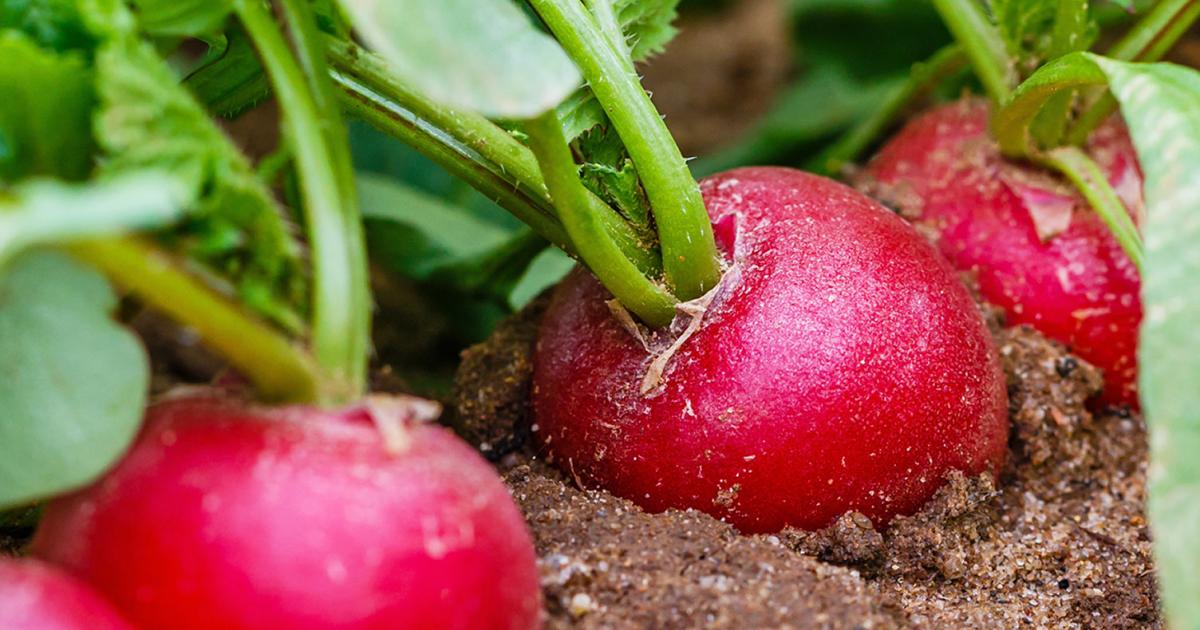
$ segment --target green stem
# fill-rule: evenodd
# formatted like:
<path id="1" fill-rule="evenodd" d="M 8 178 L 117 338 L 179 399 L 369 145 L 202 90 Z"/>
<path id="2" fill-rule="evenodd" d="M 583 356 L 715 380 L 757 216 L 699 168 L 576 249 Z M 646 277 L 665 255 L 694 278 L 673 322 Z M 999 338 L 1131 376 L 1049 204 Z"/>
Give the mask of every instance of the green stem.
<path id="1" fill-rule="evenodd" d="M 270 13 L 258 0 L 237 0 L 235 9 L 256 47 L 267 71 L 282 111 L 285 136 L 292 145 L 304 201 L 307 232 L 312 251 L 314 284 L 312 345 L 315 358 L 322 371 L 320 402 L 327 404 L 343 403 L 358 397 L 365 391 L 370 318 L 369 290 L 364 243 L 356 207 L 351 205 L 353 193 L 346 190 L 338 149 L 331 149 L 331 115 L 318 107 L 318 100 L 301 70 Z"/>
<path id="2" fill-rule="evenodd" d="M 669 325 L 673 318 L 675 300 L 670 294 L 643 275 L 624 255 L 609 236 L 599 218 L 588 210 L 585 187 L 579 177 L 578 169 L 556 113 L 552 110 L 525 124 L 531 146 L 540 166 L 565 228 L 586 264 L 615 297 L 627 308 L 650 326 L 659 327 Z"/>
<path id="3" fill-rule="evenodd" d="M 997 30 L 987 17 L 977 0 L 933 0 L 933 4 L 957 42 L 961 45 L 981 82 L 995 104 L 1002 105 L 1007 101 L 1016 79 L 1004 42 Z"/>
<path id="4" fill-rule="evenodd" d="M 71 252 L 104 273 L 119 287 L 197 333 L 206 345 L 223 357 L 252 383 L 264 399 L 281 402 L 308 402 L 316 396 L 318 381 L 317 369 L 306 352 L 266 323 L 245 312 L 237 303 L 220 295 L 180 269 L 168 255 L 145 243 L 131 238 L 79 241 L 70 247 Z"/>
<path id="5" fill-rule="evenodd" d="M 498 170 L 471 149 L 420 118 L 413 113 L 373 91 L 354 77 L 335 71 L 332 78 L 341 91 L 342 106 L 352 115 L 363 120 L 384 133 L 410 146 L 511 213 L 548 241 L 574 255 L 573 247 L 557 217 L 550 215 L 539 199 L 530 198 L 531 192 L 518 182 L 498 174 Z"/>
<path id="6" fill-rule="evenodd" d="M 632 61 L 632 54 L 626 42 L 623 31 L 613 10 L 612 0 L 585 0 L 587 8 L 593 16 L 601 32 L 608 41 L 611 48 L 623 61 L 627 62 L 627 69 L 630 73 L 635 71 Z"/>
<path id="7" fill-rule="evenodd" d="M 550 241 L 570 253 L 575 252 L 559 221 L 537 161 L 532 152 L 505 130 L 478 114 L 459 110 L 436 103 L 409 87 L 388 71 L 384 62 L 350 43 L 327 38 L 327 52 L 334 66 L 331 75 L 343 94 L 343 103 L 380 130 L 412 146 L 501 205 Z M 661 258 L 651 243 L 646 243 L 620 215 L 589 190 L 587 200 L 589 211 L 599 217 L 608 232 L 629 259 L 646 275 L 657 276 L 662 270 Z"/>
<path id="8" fill-rule="evenodd" d="M 836 174 L 847 164 L 855 160 L 873 144 L 916 100 L 925 96 L 946 77 L 964 66 L 966 59 L 958 45 L 952 44 L 939 50 L 926 61 L 914 65 L 907 81 L 890 93 L 879 107 L 873 109 L 870 114 L 845 133 L 813 161 L 813 168 L 828 174 Z"/>
<path id="9" fill-rule="evenodd" d="M 618 55 L 579 0 L 529 0 L 531 4 L 577 65 L 623 141 L 639 173 L 656 220 L 666 279 L 678 299 L 687 300 L 700 296 L 717 283 L 721 272 L 711 225 L 699 188 L 669 131 L 627 60 Z"/>
<path id="10" fill-rule="evenodd" d="M 1081 148 L 1065 145 L 1035 157 L 1036 161 L 1065 175 L 1084 196 L 1091 206 L 1107 224 L 1121 246 L 1140 272 L 1143 268 L 1144 252 L 1140 237 L 1133 219 L 1099 167 Z"/>
<path id="11" fill-rule="evenodd" d="M 1119 40 L 1105 54 L 1110 58 L 1126 61 L 1150 62 L 1160 60 L 1189 29 L 1200 16 L 1200 0 L 1161 0 Z M 1105 90 L 1097 90 L 1090 102 L 1071 129 L 1066 141 L 1072 144 L 1082 145 L 1099 125 L 1117 110 L 1117 101 Z"/>

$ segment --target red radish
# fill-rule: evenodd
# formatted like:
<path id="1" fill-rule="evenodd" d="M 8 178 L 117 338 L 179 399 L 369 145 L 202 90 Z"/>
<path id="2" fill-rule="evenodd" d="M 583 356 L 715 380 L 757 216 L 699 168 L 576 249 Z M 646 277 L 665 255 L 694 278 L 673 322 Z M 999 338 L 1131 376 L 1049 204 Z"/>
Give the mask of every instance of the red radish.
<path id="1" fill-rule="evenodd" d="M 7 630 L 132 630 L 112 606 L 83 583 L 57 568 L 33 559 L 0 559 L 0 628 Z"/>
<path id="2" fill-rule="evenodd" d="M 444 428 L 427 424 L 397 425 L 391 451 L 370 419 L 384 412 L 362 408 L 337 413 L 302 407 L 254 410 L 232 400 L 208 396 L 171 400 L 151 407 L 142 434 L 123 461 L 95 485 L 48 505 L 33 544 L 34 552 L 91 582 L 143 629 L 244 629 L 536 628 L 540 613 L 538 576 L 530 537 L 518 510 L 490 465 Z"/>
<path id="3" fill-rule="evenodd" d="M 537 434 L 557 465 L 583 483 L 600 486 L 653 511 L 693 507 L 727 520 L 745 532 L 771 532 L 786 526 L 821 528 L 848 510 L 859 510 L 880 523 L 917 509 L 937 490 L 950 470 L 997 473 L 1005 455 L 1008 426 L 1005 382 L 992 340 L 977 308 L 947 262 L 908 224 L 867 197 L 842 184 L 790 169 L 750 167 L 707 178 L 701 185 L 718 239 L 731 264 L 698 328 L 668 361 L 660 383 L 644 395 L 641 386 L 657 350 L 671 340 L 649 338 L 650 351 L 609 311 L 607 293 L 590 274 L 577 269 L 555 291 L 543 322 L 534 362 L 533 405 Z"/>
<path id="4" fill-rule="evenodd" d="M 1101 219 L 1071 187 L 1038 170 L 1003 159 L 988 135 L 988 106 L 984 100 L 970 99 L 934 109 L 913 120 L 878 153 L 865 173 L 907 215 L 935 230 L 941 251 L 960 269 L 976 271 L 983 297 L 1006 310 L 1010 324 L 1028 324 L 1068 346 L 1075 353 L 1104 370 L 1106 385 L 1101 402 L 1137 406 L 1136 375 L 1136 342 L 1141 313 L 1138 272 Z M 1127 131 L 1115 119 L 1095 132 L 1088 149 L 1135 217 L 1141 207 L 1141 173 Z"/>

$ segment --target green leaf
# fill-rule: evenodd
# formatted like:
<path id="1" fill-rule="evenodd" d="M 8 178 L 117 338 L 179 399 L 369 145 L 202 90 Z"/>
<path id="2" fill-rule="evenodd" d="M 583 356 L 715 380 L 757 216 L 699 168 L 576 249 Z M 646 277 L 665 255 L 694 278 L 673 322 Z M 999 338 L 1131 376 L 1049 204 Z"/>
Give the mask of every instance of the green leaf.
<path id="1" fill-rule="evenodd" d="M 0 30 L 9 29 L 20 31 L 35 41 L 39 46 L 53 51 L 62 52 L 73 50 L 89 53 L 96 46 L 96 41 L 89 32 L 78 11 L 76 0 L 0 0 Z"/>
<path id="2" fill-rule="evenodd" d="M 485 253 L 503 243 L 512 232 L 478 219 L 468 211 L 388 177 L 370 174 L 360 174 L 357 179 L 362 212 L 367 225 L 368 242 L 373 256 L 382 261 L 392 270 L 418 280 L 428 279 L 434 272 L 447 266 Z"/>
<path id="3" fill-rule="evenodd" d="M 456 205 L 385 176 L 360 173 L 357 180 L 370 251 L 373 259 L 389 270 L 437 288 L 438 292 L 487 300 L 507 307 L 511 301 L 513 292 L 531 264 L 547 247 L 546 243 L 527 229 L 500 226 L 480 219 L 473 210 Z"/>
<path id="4" fill-rule="evenodd" d="M 32 180 L 23 182 L 0 199 L 0 272 L 11 257 L 24 248 L 139 229 L 158 228 L 177 221 L 182 215 L 189 197 L 186 186 L 169 175 L 158 171 L 126 173 L 113 178 L 80 184 L 51 180 Z"/>
<path id="5" fill-rule="evenodd" d="M 581 179 L 590 190 L 615 207 L 636 228 L 649 229 L 650 205 L 637 173 L 636 169 L 617 133 L 608 125 L 594 127 L 582 135 L 575 143 L 578 152 L 585 159 L 581 169 Z M 648 239 L 654 238 L 651 232 L 644 235 Z"/>
<path id="6" fill-rule="evenodd" d="M 145 403 L 149 372 L 147 357 L 136 337 L 113 322 L 109 315 L 116 305 L 116 298 L 102 276 L 58 253 L 30 253 L 17 259 L 0 281 L 0 365 L 4 365 L 4 378 L 0 379 L 0 508 L 16 506 L 77 488 L 95 479 L 121 455 L 135 436 Z"/>
<path id="7" fill-rule="evenodd" d="M 1146 256 L 1142 292 L 1145 315 L 1140 337 L 1139 358 L 1141 398 L 1150 429 L 1151 460 L 1148 507 L 1154 534 L 1158 575 L 1168 620 L 1176 628 L 1200 628 L 1200 539 L 1195 532 L 1200 519 L 1200 370 L 1200 331 L 1195 324 L 1200 317 L 1200 294 L 1195 283 L 1200 274 L 1200 178 L 1195 177 L 1200 165 L 1200 72 L 1169 63 L 1131 64 L 1093 56 L 1089 57 L 1108 77 L 1112 92 L 1121 105 L 1145 175 L 1144 190 L 1147 212 L 1143 228 Z"/>
<path id="8" fill-rule="evenodd" d="M 231 28 L 226 33 L 226 47 L 219 55 L 191 73 L 185 81 L 186 85 L 211 112 L 223 117 L 234 117 L 268 98 L 270 94 L 270 84 L 251 41 L 242 28 Z"/>
<path id="9" fill-rule="evenodd" d="M 265 183 L 260 181 L 249 162 L 208 116 L 204 108 L 181 86 L 169 67 L 148 43 L 116 36 L 98 51 L 96 65 L 100 107 L 95 123 L 95 136 L 106 156 L 104 171 L 110 173 L 150 169 L 165 170 L 187 185 L 194 202 L 191 217 L 169 236 L 168 244 L 223 277 L 229 279 L 246 305 L 289 329 L 296 330 L 307 305 L 305 272 L 300 249 L 292 235 L 292 226 Z"/>
<path id="10" fill-rule="evenodd" d="M 548 248 L 531 261 L 527 271 L 510 293 L 509 300 L 509 307 L 515 311 L 523 307 L 548 288 L 556 284 L 572 269 L 576 266 L 576 262 L 560 250 L 556 248 Z"/>
<path id="11" fill-rule="evenodd" d="M 1033 69 L 1039 63 L 1073 52 L 1087 49 L 1098 35 L 1098 28 L 1089 13 L 1089 4 L 1087 0 L 991 0 L 989 4 L 994 19 L 1009 51 L 1018 61 L 1022 68 Z"/>
<path id="12" fill-rule="evenodd" d="M 130 0 L 137 13 L 139 24 L 144 31 L 152 36 L 183 37 L 193 37 L 210 34 L 219 31 L 234 7 L 231 0 Z"/>
<path id="13" fill-rule="evenodd" d="M 82 178 L 91 170 L 94 151 L 91 138 L 90 118 L 94 100 L 91 72 L 83 55 L 77 52 L 59 53 L 39 47 L 32 39 L 16 31 L 0 31 L 0 92 L 0 181 L 11 181 L 33 175 L 51 175 L 74 179 Z"/>
<path id="14" fill-rule="evenodd" d="M 493 117 L 522 119 L 531 118 L 559 105 L 581 82 L 578 70 L 555 41 L 533 25 L 512 0 L 340 0 L 363 40 L 389 62 L 396 74 L 435 100 Z"/>
<path id="15" fill-rule="evenodd" d="M 680 0 L 597 0 L 613 2 L 613 11 L 629 45 L 630 52 L 634 61 L 641 61 L 652 55 L 662 52 L 666 45 L 678 33 L 673 23 L 677 17 L 677 6 Z"/>

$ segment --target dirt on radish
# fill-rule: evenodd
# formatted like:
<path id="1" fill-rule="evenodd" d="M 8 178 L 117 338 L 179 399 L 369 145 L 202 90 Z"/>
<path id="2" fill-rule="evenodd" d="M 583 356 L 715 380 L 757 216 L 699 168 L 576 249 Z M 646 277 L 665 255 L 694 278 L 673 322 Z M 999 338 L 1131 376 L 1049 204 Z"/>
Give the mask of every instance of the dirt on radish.
<path id="1" fill-rule="evenodd" d="M 777 535 L 741 536 L 731 527 L 696 511 L 650 514 L 601 490 L 581 490 L 573 479 L 549 467 L 528 442 L 527 396 L 531 354 L 541 301 L 504 323 L 489 341 L 466 351 L 458 382 L 457 421 L 469 440 L 498 462 L 532 529 L 538 554 L 549 627 L 1157 627 L 1159 623 L 1149 532 L 1144 517 L 1146 446 L 1142 418 L 1128 413 L 1091 414 L 1085 403 L 1102 382 L 1096 370 L 1029 328 L 1002 329 L 995 314 L 990 317 L 1008 380 L 1013 427 L 1009 461 L 997 485 L 986 476 L 970 479 L 954 474 L 932 502 L 914 516 L 897 518 L 886 532 L 877 531 L 866 517 L 848 513 L 827 529 L 814 533 L 789 530 Z"/>

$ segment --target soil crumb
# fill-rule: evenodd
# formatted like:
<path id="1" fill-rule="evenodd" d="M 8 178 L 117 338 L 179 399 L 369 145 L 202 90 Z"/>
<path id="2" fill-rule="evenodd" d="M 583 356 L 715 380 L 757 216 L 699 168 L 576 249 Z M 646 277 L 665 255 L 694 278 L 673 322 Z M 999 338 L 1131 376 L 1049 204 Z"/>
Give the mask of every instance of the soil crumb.
<path id="1" fill-rule="evenodd" d="M 895 519 L 887 529 L 878 529 L 863 514 L 849 513 L 818 533 L 787 530 L 775 536 L 740 536 L 730 526 L 693 511 L 650 514 L 601 490 L 582 490 L 540 459 L 527 439 L 530 360 L 541 304 L 511 319 L 490 340 L 468 351 L 459 374 L 459 422 L 473 444 L 506 444 L 512 449 L 503 460 L 506 480 L 531 525 L 541 564 L 548 627 L 931 628 L 1160 628 L 1148 526 L 1144 518 L 1146 447 L 1143 420 L 1123 409 L 1093 415 L 1086 404 L 1102 384 L 1099 371 L 1026 326 L 1004 330 L 999 313 L 985 307 L 1008 378 L 1012 427 L 1009 459 L 998 482 L 986 475 L 974 478 L 952 473 L 938 495 L 916 515 Z"/>

